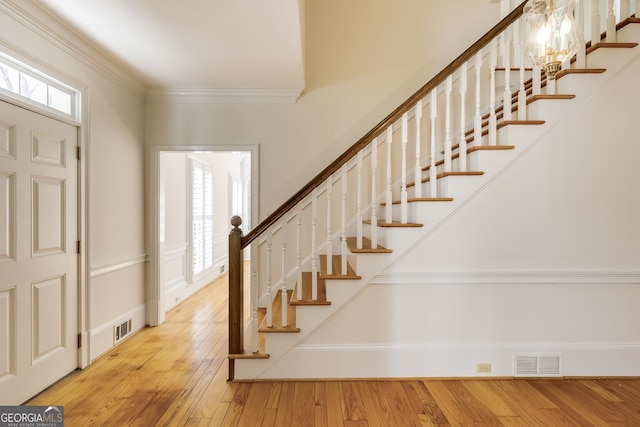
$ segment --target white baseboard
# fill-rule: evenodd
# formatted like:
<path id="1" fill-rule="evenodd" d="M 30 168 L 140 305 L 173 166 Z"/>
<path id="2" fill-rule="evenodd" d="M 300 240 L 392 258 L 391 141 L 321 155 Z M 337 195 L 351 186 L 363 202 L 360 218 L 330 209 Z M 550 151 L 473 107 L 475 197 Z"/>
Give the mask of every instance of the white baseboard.
<path id="1" fill-rule="evenodd" d="M 131 334 L 145 327 L 145 304 L 139 304 L 138 306 L 94 328 L 89 331 L 89 357 L 91 362 L 104 353 L 114 347 L 114 326 L 122 323 L 129 319 L 132 319 Z"/>
<path id="2" fill-rule="evenodd" d="M 263 379 L 296 378 L 368 378 L 457 377 L 514 377 L 514 353 L 539 354 L 563 354 L 563 377 L 595 376 L 640 376 L 640 344 L 611 343 L 601 344 L 525 343 L 503 343 L 475 345 L 471 343 L 443 343 L 429 345 L 417 344 L 309 345 L 302 345 L 292 350 L 270 367 L 263 366 L 261 372 L 255 360 L 236 365 L 236 379 L 258 378 Z M 478 373 L 478 363 L 491 364 L 491 373 Z"/>

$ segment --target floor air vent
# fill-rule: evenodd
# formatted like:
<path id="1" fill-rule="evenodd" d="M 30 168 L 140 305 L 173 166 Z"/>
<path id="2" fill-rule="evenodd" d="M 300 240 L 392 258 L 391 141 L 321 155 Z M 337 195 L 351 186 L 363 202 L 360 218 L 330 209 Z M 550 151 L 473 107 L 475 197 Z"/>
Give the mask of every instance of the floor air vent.
<path id="1" fill-rule="evenodd" d="M 514 354 L 514 376 L 519 377 L 559 377 L 563 376 L 562 354 Z"/>
<path id="2" fill-rule="evenodd" d="M 114 345 L 123 339 L 130 334 L 132 321 L 133 320 L 129 319 L 118 325 L 114 326 Z"/>

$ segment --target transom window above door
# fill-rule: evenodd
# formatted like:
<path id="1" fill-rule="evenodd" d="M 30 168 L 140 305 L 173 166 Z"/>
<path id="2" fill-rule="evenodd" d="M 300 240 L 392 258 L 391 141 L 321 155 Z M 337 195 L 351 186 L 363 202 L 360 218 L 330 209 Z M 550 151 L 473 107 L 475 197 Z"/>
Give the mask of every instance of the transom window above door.
<path id="1" fill-rule="evenodd" d="M 76 90 L 33 68 L 5 54 L 0 51 L 0 94 L 28 104 L 63 118 L 79 122 L 79 116 L 80 93 Z"/>

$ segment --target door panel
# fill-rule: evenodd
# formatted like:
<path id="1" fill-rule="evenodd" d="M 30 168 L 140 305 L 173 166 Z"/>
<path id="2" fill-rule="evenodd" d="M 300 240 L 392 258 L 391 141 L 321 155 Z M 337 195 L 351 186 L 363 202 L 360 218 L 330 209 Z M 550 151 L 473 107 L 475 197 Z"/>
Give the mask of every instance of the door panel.
<path id="1" fill-rule="evenodd" d="M 65 196 L 65 180 L 39 177 L 33 177 L 32 182 L 32 240 L 33 256 L 50 255 L 56 253 L 63 253 L 65 249 Z"/>
<path id="2" fill-rule="evenodd" d="M 0 381 L 10 376 L 14 372 L 15 362 L 15 315 L 16 311 L 15 306 L 15 288 L 11 288 L 0 291 L 0 350 Z"/>
<path id="3" fill-rule="evenodd" d="M 0 263 L 15 260 L 15 238 L 12 232 L 15 228 L 15 178 L 14 173 L 0 172 Z"/>
<path id="4" fill-rule="evenodd" d="M 77 236 L 77 162 L 75 156 L 78 128 L 0 101 L 0 346 L 0 405 L 20 404 L 76 368 L 78 364 L 76 338 L 78 327 L 78 308 L 77 255 L 75 251 Z"/>

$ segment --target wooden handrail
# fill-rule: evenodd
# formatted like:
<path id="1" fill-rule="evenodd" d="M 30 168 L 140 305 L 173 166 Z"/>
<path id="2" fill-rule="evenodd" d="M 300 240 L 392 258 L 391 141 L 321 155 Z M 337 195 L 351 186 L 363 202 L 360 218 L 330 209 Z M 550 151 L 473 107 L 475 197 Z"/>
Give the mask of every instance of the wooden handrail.
<path id="1" fill-rule="evenodd" d="M 471 59 L 484 47 L 522 16 L 524 6 L 529 0 L 525 0 L 508 15 L 429 81 L 397 108 L 336 159 L 290 198 L 242 238 L 242 245 L 243 249 L 275 223 L 325 181 L 351 159 L 356 156 L 358 152 L 366 147 L 373 139 L 381 134 L 394 123 L 406 112 L 412 108 L 418 101 L 426 96 L 465 63 Z"/>

